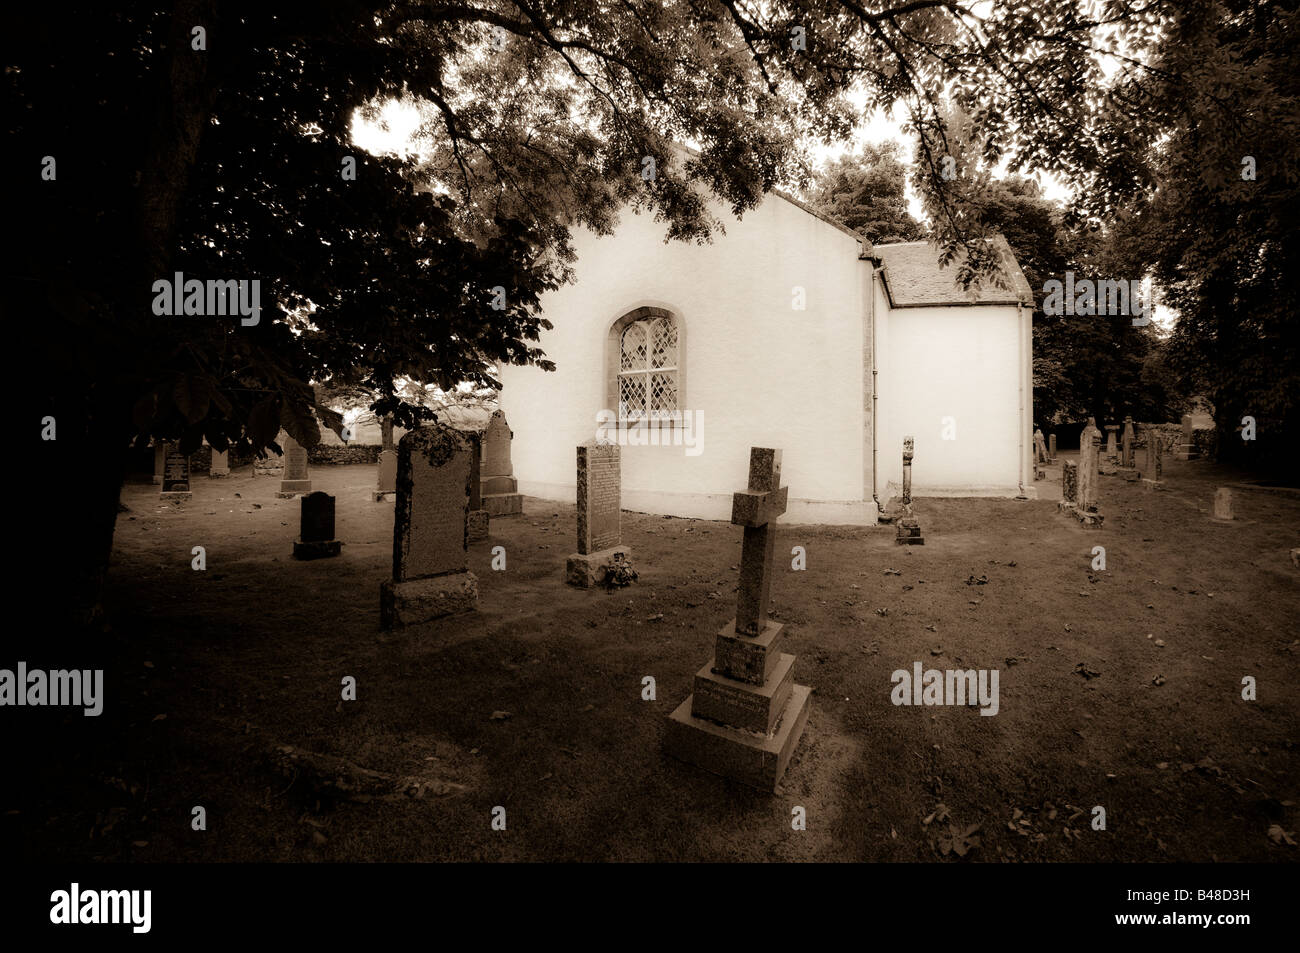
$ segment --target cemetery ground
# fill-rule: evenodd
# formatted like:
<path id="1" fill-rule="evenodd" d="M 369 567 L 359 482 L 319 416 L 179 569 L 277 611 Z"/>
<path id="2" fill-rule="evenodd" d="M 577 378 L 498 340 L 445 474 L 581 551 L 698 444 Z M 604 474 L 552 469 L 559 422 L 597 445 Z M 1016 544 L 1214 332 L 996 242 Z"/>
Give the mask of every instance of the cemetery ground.
<path id="1" fill-rule="evenodd" d="M 749 789 L 668 758 L 661 749 L 668 714 L 686 697 L 720 627 L 734 615 L 741 528 L 725 523 L 624 513 L 624 535 L 641 578 L 627 589 L 583 591 L 562 584 L 565 557 L 574 550 L 574 507 L 526 497 L 524 516 L 492 519 L 490 539 L 469 545 L 469 566 L 480 582 L 479 612 L 385 633 L 379 630 L 379 586 L 391 573 L 393 503 L 371 503 L 374 466 L 313 467 L 313 487 L 336 495 L 340 558 L 294 562 L 300 501 L 275 499 L 279 481 L 239 468 L 228 481 L 195 476 L 192 502 L 164 505 L 148 482 L 125 487 L 107 593 L 116 670 L 107 673 L 107 706 L 99 719 L 63 718 L 64 754 L 42 758 L 22 803 L 0 804 L 0 821 L 26 856 L 48 860 L 217 861 L 689 860 L 1024 861 L 1296 860 L 1300 725 L 1300 574 L 1289 558 L 1300 528 L 1300 497 L 1239 490 L 1231 524 L 1210 519 L 1214 487 L 1241 479 L 1210 462 L 1166 460 L 1165 493 L 1102 476 L 1103 529 L 1094 532 L 1057 513 L 1059 466 L 1037 485 L 1042 499 L 917 499 L 925 546 L 895 546 L 893 529 L 779 525 L 772 614 L 786 626 L 798 682 L 815 687 L 809 724 L 775 795 Z M 1000 712 L 990 718 L 969 707 L 894 707 L 890 673 L 924 667 L 1000 669 Z M 362 768 L 418 779 L 420 793 L 346 801 L 321 796 L 304 776 L 278 774 L 267 758 L 280 745 L 339 758 Z M 357 701 L 340 701 L 343 676 L 357 678 Z M 192 806 L 206 807 L 207 831 L 191 831 Z M 807 571 L 791 570 L 791 547 L 806 547 Z M 1244 675 L 1258 679 L 1258 701 L 1241 699 Z M 794 805 L 807 808 L 807 831 L 790 829 Z M 1092 571 L 1092 546 L 1106 547 L 1106 571 Z M 194 545 L 206 546 L 206 571 L 190 568 Z M 491 829 L 492 808 L 506 807 L 507 830 Z M 507 571 L 491 570 L 494 546 L 505 547 Z M 1106 831 L 1091 829 L 1093 806 L 1106 808 Z M 654 676 L 657 700 L 643 701 L 643 677 Z"/>

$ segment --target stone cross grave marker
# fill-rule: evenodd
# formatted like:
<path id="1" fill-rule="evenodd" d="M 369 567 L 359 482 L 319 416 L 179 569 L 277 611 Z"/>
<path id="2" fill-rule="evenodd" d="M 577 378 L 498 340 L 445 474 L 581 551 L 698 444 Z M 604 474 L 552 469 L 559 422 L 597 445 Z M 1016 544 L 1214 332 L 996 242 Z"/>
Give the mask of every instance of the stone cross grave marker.
<path id="1" fill-rule="evenodd" d="M 301 497 L 300 538 L 294 543 L 293 554 L 295 559 L 305 560 L 338 556 L 342 545 L 335 537 L 335 498 L 321 491 L 317 491 Z"/>
<path id="2" fill-rule="evenodd" d="M 771 791 L 782 777 L 808 718 L 810 688 L 793 683 L 794 655 L 781 653 L 783 625 L 768 618 L 767 610 L 774 559 L 775 521 L 786 509 L 789 488 L 780 486 L 781 451 L 755 447 L 751 451 L 748 487 L 733 496 L 732 522 L 744 528 L 736 618 L 728 622 L 716 636 L 714 657 L 695 674 L 693 693 L 670 715 L 665 745 L 670 755 L 702 768 Z"/>
<path id="3" fill-rule="evenodd" d="M 566 563 L 566 583 L 586 588 L 598 585 L 603 579 L 604 567 L 630 559 L 630 549 L 621 543 L 621 464 L 620 447 L 616 444 L 601 444 L 591 441 L 577 448 L 577 552 L 569 556 Z"/>
<path id="4" fill-rule="evenodd" d="M 176 444 L 169 442 L 166 446 L 162 484 L 160 499 L 164 501 L 180 501 L 192 499 L 190 483 L 190 464 L 188 456 L 180 452 Z"/>
<path id="5" fill-rule="evenodd" d="M 1105 425 L 1106 437 L 1106 446 L 1105 453 L 1107 458 L 1114 459 L 1118 457 L 1117 438 L 1117 434 L 1119 429 L 1119 425 L 1111 424 L 1113 425 Z"/>
<path id="6" fill-rule="evenodd" d="M 923 545 L 924 541 L 919 524 L 912 511 L 912 464 L 914 456 L 914 438 L 907 435 L 904 439 L 903 462 L 903 515 L 896 524 L 896 543 L 903 545 Z"/>
<path id="7" fill-rule="evenodd" d="M 467 518 L 474 447 L 464 433 L 433 423 L 406 433 L 398 444 L 397 495 L 394 518 L 393 579 L 381 584 L 381 625 L 386 628 L 416 624 L 447 615 L 477 609 L 477 577 L 467 570 Z"/>

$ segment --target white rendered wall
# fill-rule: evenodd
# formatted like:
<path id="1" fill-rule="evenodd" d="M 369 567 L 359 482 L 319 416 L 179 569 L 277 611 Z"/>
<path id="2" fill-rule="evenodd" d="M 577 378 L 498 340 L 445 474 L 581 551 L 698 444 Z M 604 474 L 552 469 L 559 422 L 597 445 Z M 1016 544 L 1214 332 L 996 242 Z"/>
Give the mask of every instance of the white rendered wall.
<path id="1" fill-rule="evenodd" d="M 1021 415 L 1021 389 L 1027 360 L 1018 310 L 1015 306 L 970 306 L 889 309 L 877 281 L 878 413 L 877 437 L 878 493 L 883 504 L 901 488 L 903 438 L 914 436 L 913 493 L 920 496 L 1017 495 L 1021 485 L 1021 438 L 1029 417 Z M 953 417 L 955 440 L 943 439 L 944 417 Z"/>
<path id="2" fill-rule="evenodd" d="M 542 306 L 555 327 L 539 342 L 558 369 L 549 374 L 532 367 L 503 367 L 501 403 L 514 434 L 513 462 L 521 493 L 571 501 L 575 493 L 575 446 L 596 436 L 596 414 L 610 403 L 605 392 L 605 352 L 608 328 L 616 319 L 640 306 L 656 306 L 672 311 L 684 326 L 685 373 L 681 409 L 704 415 L 698 456 L 681 446 L 624 446 L 622 456 L 622 500 L 626 509 L 716 519 L 730 518 L 731 494 L 745 485 L 750 446 L 771 446 L 783 450 L 783 481 L 791 490 L 786 522 L 862 522 L 874 517 L 863 502 L 863 334 L 864 284 L 857 240 L 778 197 L 770 197 L 740 222 L 721 211 L 728 232 L 704 246 L 664 242 L 665 224 L 626 211 L 614 237 L 576 233 L 578 282 L 546 295 Z M 794 286 L 805 289 L 806 310 L 792 308 Z"/>

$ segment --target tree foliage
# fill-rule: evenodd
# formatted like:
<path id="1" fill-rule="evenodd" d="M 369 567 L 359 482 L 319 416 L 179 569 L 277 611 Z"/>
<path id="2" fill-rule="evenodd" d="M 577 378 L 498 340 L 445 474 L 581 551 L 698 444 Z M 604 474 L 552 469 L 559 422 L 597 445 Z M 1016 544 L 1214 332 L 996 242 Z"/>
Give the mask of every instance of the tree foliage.
<path id="1" fill-rule="evenodd" d="M 925 229 L 909 213 L 906 192 L 906 168 L 898 158 L 896 142 L 888 141 L 878 146 L 866 145 L 855 154 L 846 154 L 830 163 L 816 178 L 810 196 L 811 206 L 864 236 L 868 241 L 879 244 L 914 241 L 925 237 Z"/>

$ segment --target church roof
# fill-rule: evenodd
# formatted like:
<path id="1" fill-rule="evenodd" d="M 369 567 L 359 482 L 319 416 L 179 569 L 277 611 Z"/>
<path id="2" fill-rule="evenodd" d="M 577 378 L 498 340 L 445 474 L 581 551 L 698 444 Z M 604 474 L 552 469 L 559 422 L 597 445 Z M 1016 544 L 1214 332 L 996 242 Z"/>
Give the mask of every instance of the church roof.
<path id="1" fill-rule="evenodd" d="M 881 262 L 881 273 L 891 305 L 896 308 L 930 306 L 1003 305 L 1025 304 L 1032 307 L 1032 292 L 1005 238 L 999 232 L 992 240 L 1000 261 L 1000 273 L 1006 288 L 1000 288 L 993 281 L 985 280 L 979 289 L 964 290 L 956 278 L 956 268 L 951 265 L 945 268 L 939 265 L 940 252 L 937 246 L 924 241 L 874 246 L 874 256 Z"/>

